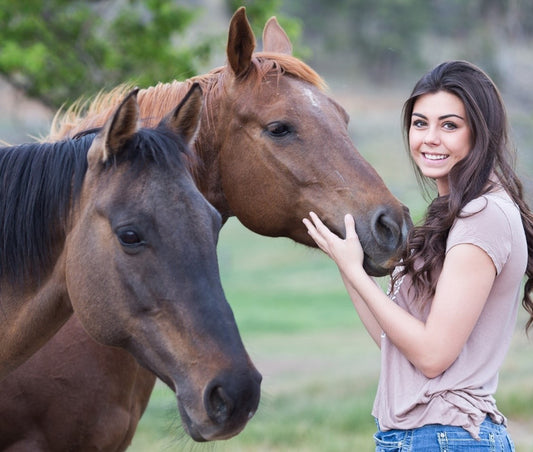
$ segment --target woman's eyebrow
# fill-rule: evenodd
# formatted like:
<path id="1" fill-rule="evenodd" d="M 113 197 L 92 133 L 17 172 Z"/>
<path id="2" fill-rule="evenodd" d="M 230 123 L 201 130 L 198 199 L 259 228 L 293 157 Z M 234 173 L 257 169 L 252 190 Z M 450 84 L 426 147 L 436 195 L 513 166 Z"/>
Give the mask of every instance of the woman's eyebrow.
<path id="1" fill-rule="evenodd" d="M 450 117 L 455 117 L 460 119 L 463 120 L 465 119 L 461 116 L 456 114 L 446 114 L 448 115 L 443 115 L 439 117 L 439 121 L 440 120 L 446 119 Z"/>
<path id="2" fill-rule="evenodd" d="M 455 114 L 445 114 L 447 115 L 443 115 L 438 118 L 440 120 L 446 119 L 451 117 L 455 117 L 460 119 L 464 121 L 464 119 L 462 116 Z M 424 115 L 420 113 L 413 112 L 412 115 L 412 116 L 416 116 L 425 119 L 427 119 L 428 118 Z"/>

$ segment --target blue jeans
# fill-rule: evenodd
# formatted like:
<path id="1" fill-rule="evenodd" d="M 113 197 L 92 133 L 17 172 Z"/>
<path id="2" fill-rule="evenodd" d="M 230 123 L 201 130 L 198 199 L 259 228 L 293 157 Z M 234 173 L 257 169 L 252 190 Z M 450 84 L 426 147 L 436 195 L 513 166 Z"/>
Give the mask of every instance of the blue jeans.
<path id="1" fill-rule="evenodd" d="M 378 423 L 378 430 L 374 437 L 376 445 L 376 452 L 471 452 L 480 451 L 495 452 L 514 452 L 514 445 L 505 427 L 494 423 L 488 418 L 482 423 L 479 435 L 481 440 L 476 440 L 465 430 L 461 427 L 433 424 L 410 430 L 395 430 L 381 431 Z"/>

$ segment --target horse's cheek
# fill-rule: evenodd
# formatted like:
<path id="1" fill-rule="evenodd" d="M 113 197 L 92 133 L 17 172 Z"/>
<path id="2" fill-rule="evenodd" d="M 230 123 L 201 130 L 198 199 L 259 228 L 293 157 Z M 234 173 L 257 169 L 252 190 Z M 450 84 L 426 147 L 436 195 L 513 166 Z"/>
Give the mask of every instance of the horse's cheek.
<path id="1" fill-rule="evenodd" d="M 112 329 L 109 324 L 116 319 L 111 309 L 113 305 L 105 294 L 114 294 L 113 285 L 113 259 L 110 246 L 102 246 L 106 243 L 98 239 L 94 229 L 82 226 L 70 234 L 67 244 L 66 279 L 68 293 L 75 313 L 81 322 L 85 330 L 98 342 L 109 344 L 114 340 L 104 331 Z M 89 223 L 79 222 L 83 225 Z"/>

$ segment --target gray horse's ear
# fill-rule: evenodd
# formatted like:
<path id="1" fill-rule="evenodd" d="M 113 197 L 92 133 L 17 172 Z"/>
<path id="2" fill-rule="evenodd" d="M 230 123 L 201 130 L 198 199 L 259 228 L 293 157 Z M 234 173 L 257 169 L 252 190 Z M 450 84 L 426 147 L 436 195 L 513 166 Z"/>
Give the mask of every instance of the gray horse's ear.
<path id="1" fill-rule="evenodd" d="M 184 140 L 191 146 L 199 129 L 201 116 L 203 108 L 203 96 L 201 87 L 198 83 L 194 83 L 178 106 L 163 119 L 160 124 L 162 124 L 179 134 L 183 136 Z"/>
<path id="2" fill-rule="evenodd" d="M 227 47 L 227 53 L 228 63 L 236 77 L 240 77 L 247 72 L 251 64 L 252 55 L 256 44 L 254 35 L 246 16 L 245 7 L 240 7 L 233 16 L 230 23 Z"/>
<path id="3" fill-rule="evenodd" d="M 118 154 L 126 143 L 139 129 L 139 108 L 137 100 L 138 87 L 128 94 L 112 115 L 106 122 L 93 143 L 89 151 L 88 158 L 92 161 L 106 162 L 111 155 Z"/>
<path id="4" fill-rule="evenodd" d="M 263 51 L 268 52 L 273 52 L 292 55 L 292 45 L 288 36 L 275 17 L 271 17 L 264 26 L 262 41 L 263 39 Z"/>

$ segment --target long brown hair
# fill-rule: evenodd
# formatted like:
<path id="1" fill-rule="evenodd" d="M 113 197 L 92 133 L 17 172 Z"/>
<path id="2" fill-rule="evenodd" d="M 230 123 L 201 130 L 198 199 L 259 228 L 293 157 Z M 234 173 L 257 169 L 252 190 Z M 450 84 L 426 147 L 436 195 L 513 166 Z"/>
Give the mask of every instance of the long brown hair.
<path id="1" fill-rule="evenodd" d="M 527 240 L 528 259 L 522 304 L 530 316 L 526 326 L 527 331 L 533 323 L 533 302 L 531 296 L 533 285 L 533 215 L 524 199 L 522 185 L 514 169 L 515 153 L 509 139 L 507 117 L 503 101 L 495 84 L 481 69 L 465 61 L 449 61 L 441 64 L 423 76 L 416 84 L 402 111 L 404 139 L 409 150 L 409 132 L 414 104 L 419 97 L 425 94 L 445 91 L 455 95 L 462 100 L 466 111 L 467 122 L 471 130 L 472 148 L 465 158 L 454 165 L 449 174 L 449 194 L 435 198 L 428 207 L 423 223 L 411 230 L 402 260 L 400 270 L 393 275 L 393 284 L 397 284 L 402 275 L 409 273 L 412 277 L 415 299 L 424 305 L 435 295 L 436 277 L 444 261 L 447 237 L 451 227 L 467 203 L 490 190 L 493 186 L 489 176 L 494 173 L 503 187 L 519 208 Z M 414 164 L 419 183 L 426 189 L 434 182 L 423 175 Z"/>

